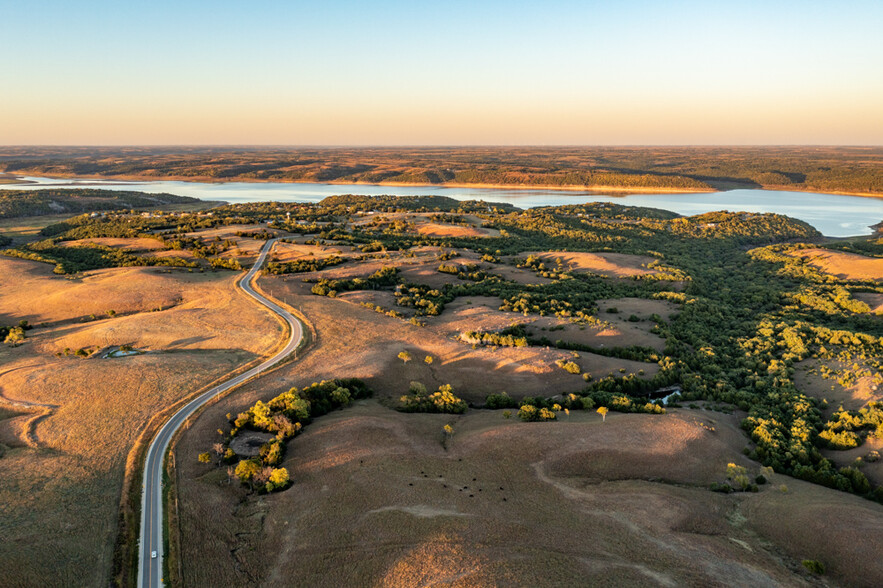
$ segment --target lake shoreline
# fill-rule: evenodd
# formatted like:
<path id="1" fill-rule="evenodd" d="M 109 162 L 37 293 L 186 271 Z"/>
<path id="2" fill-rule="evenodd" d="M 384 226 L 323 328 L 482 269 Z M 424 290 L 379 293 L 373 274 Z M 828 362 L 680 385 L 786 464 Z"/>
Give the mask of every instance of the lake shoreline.
<path id="1" fill-rule="evenodd" d="M 93 180 L 104 182 L 153 182 L 170 181 L 213 184 L 248 183 L 261 184 L 319 184 L 333 186 L 371 186 L 431 188 L 543 191 L 571 192 L 575 194 L 621 196 L 647 194 L 700 194 L 740 190 L 804 192 L 809 193 L 883 199 L 883 193 L 838 191 L 834 190 L 824 191 L 805 187 L 783 186 L 773 186 L 756 188 L 735 186 L 717 189 L 647 187 L 643 188 L 630 188 L 614 186 L 540 185 L 477 183 L 457 183 L 453 182 L 439 183 L 387 182 L 320 182 L 312 180 L 301 180 L 238 178 L 221 179 L 204 176 L 155 176 L 121 175 L 110 176 L 94 175 L 58 174 L 40 176 L 48 179 Z M 13 181 L 3 182 L 4 184 L 30 185 L 21 174 L 4 174 Z"/>

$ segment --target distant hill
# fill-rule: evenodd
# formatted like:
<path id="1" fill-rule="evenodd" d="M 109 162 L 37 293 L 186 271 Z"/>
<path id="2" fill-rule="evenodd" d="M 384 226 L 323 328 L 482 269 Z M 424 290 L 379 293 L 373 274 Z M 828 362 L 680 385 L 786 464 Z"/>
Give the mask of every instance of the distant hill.
<path id="1" fill-rule="evenodd" d="M 201 202 L 199 199 L 163 193 L 159 194 L 149 194 L 141 192 L 118 191 L 94 189 L 47 189 L 43 190 L 0 190 L 0 218 L 11 218 L 63 214 L 76 214 L 88 212 L 125 209 L 160 208 L 164 206 L 176 204 L 193 204 Z"/>
<path id="2" fill-rule="evenodd" d="M 364 212 L 374 210 L 442 211 L 483 212 L 493 209 L 502 212 L 511 212 L 521 210 L 510 204 L 505 203 L 470 200 L 461 201 L 445 196 L 399 196 L 383 195 L 371 196 L 347 194 L 329 196 L 324 198 L 318 205 L 325 208 L 337 208 L 350 213 L 360 211 Z"/>
<path id="3" fill-rule="evenodd" d="M 85 177 L 159 180 L 354 183 L 409 185 L 485 186 L 633 192 L 681 192 L 744 189 L 794 190 L 883 196 L 883 147 L 687 147 L 512 147 L 312 148 L 259 148 L 235 149 L 227 147 L 169 148 L 143 147 L 7 147 L 0 150 L 0 170 L 9 174 L 24 174 L 57 177 Z"/>

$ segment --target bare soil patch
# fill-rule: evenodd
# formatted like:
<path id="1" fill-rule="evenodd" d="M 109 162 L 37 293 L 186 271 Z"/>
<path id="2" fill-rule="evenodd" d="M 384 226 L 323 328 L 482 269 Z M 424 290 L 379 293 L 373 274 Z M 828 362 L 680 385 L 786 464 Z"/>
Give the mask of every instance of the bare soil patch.
<path id="1" fill-rule="evenodd" d="M 245 431 L 236 436 L 230 444 L 230 448 L 238 455 L 242 457 L 253 457 L 259 455 L 261 446 L 275 437 L 271 434 L 253 431 Z"/>

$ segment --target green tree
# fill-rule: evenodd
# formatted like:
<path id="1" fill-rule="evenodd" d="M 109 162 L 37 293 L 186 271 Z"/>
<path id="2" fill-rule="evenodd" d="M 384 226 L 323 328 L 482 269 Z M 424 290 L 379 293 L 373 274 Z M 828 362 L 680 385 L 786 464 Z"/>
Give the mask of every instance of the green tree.
<path id="1" fill-rule="evenodd" d="M 750 483 L 746 468 L 733 463 L 728 463 L 727 470 L 727 479 L 731 481 L 741 489 L 746 490 Z"/>
<path id="2" fill-rule="evenodd" d="M 236 467 L 235 474 L 241 483 L 247 483 L 253 490 L 253 486 L 252 482 L 255 477 L 260 474 L 262 467 L 261 461 L 254 458 L 240 461 Z"/>
<path id="3" fill-rule="evenodd" d="M 25 340 L 25 332 L 23 328 L 19 326 L 20 327 L 14 327 L 10 329 L 4 341 L 5 343 L 10 344 L 14 347 L 17 347 L 19 343 Z"/>
<path id="4" fill-rule="evenodd" d="M 266 492 L 271 492 L 283 489 L 289 485 L 290 480 L 289 471 L 285 468 L 274 468 L 271 472 L 265 486 Z"/>

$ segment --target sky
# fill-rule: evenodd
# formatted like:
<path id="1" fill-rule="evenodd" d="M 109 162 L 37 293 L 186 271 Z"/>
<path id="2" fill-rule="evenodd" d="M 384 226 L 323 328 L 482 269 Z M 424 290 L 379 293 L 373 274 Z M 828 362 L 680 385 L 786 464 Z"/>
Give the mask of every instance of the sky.
<path id="1" fill-rule="evenodd" d="M 473 145 L 814 144 L 881 145 L 883 136 L 883 1 L 873 0 L 606 1 L 334 1 L 96 1 L 0 0 L 0 39 L 3 69 L 0 79 L 0 145 Z"/>

